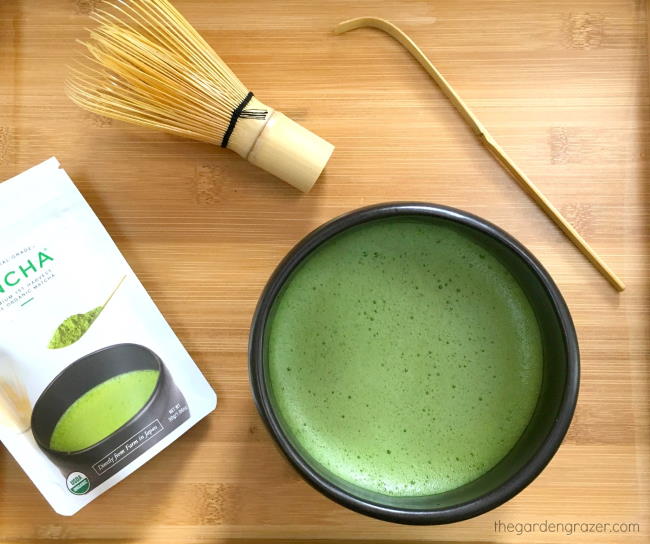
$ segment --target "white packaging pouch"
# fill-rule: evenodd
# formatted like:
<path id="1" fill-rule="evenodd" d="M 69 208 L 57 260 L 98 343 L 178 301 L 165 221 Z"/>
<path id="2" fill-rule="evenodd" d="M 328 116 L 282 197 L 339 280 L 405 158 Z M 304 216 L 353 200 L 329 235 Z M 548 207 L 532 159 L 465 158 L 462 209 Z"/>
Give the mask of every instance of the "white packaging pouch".
<path id="1" fill-rule="evenodd" d="M 215 393 L 179 341 L 99 221 L 54 157 L 0 185 L 0 439 L 58 514 L 71 515 L 144 464 L 216 407 Z"/>

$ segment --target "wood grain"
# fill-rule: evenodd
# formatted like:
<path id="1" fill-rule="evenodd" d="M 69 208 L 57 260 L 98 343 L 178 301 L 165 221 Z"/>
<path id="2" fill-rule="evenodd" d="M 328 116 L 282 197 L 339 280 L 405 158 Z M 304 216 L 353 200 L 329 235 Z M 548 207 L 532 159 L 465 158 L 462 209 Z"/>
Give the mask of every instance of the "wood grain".
<path id="1" fill-rule="evenodd" d="M 288 2 L 175 0 L 178 8 L 192 21 L 241 78 L 263 100 L 338 146 L 326 172 L 309 195 L 301 194 L 234 156 L 215 148 L 91 116 L 72 105 L 63 94 L 62 79 L 90 14 L 100 3 L 94 0 L 16 0 L 0 2 L 0 179 L 7 178 L 55 154 L 73 178 L 221 398 L 218 410 L 167 450 L 71 519 L 54 514 L 5 450 L 0 448 L 0 542 L 25 541 L 132 542 L 333 541 L 530 542 L 640 543 L 648 540 L 650 529 L 650 405 L 648 305 L 648 153 L 650 113 L 645 2 L 629 0 L 478 0 L 472 3 L 443 0 Z M 402 527 L 365 518 L 330 502 L 306 485 L 280 455 L 255 412 L 247 380 L 247 333 L 255 302 L 272 269 L 295 242 L 323 221 L 361 205 L 400 199 L 432 201 L 466 209 L 502 226 L 532 250 L 556 279 L 573 314 L 582 346 L 582 385 L 576 416 L 564 444 L 542 475 L 516 498 L 477 519 L 442 527 Z M 385 17 L 402 27 L 419 44 L 500 143 L 629 286 L 617 294 L 495 163 L 418 64 L 385 34 L 368 30 L 335 37 L 330 30 L 341 20 L 366 15 Z M 495 531 L 495 522 L 544 522 L 638 523 L 639 532 L 558 534 L 539 531 L 524 535 Z"/>

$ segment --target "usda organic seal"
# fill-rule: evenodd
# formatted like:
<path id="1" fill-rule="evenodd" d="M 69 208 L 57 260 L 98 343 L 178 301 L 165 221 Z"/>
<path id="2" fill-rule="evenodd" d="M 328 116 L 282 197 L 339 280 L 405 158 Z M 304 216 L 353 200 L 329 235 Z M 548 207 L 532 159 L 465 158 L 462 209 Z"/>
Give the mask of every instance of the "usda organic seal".
<path id="1" fill-rule="evenodd" d="M 78 495 L 82 495 L 87 493 L 90 489 L 90 484 L 89 480 L 86 475 L 80 472 L 72 472 L 67 478 L 66 482 L 68 490 L 73 494 Z"/>

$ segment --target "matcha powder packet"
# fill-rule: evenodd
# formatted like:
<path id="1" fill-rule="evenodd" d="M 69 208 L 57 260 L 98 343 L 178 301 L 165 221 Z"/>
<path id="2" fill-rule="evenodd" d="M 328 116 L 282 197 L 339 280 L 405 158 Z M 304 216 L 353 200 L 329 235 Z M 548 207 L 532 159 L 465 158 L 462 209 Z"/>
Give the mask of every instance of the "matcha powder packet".
<path id="1" fill-rule="evenodd" d="M 148 461 L 216 407 L 215 393 L 154 304 L 96 216 L 54 157 L 0 185 L 0 440 L 58 514 L 70 516 Z M 174 466 L 167 467 L 168 478 L 174 479 Z"/>

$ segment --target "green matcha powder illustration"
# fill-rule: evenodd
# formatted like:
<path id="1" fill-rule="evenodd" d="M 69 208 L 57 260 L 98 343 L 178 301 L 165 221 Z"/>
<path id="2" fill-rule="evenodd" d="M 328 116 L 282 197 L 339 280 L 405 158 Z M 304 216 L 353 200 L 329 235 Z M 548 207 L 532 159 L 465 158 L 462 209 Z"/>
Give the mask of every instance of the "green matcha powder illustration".
<path id="1" fill-rule="evenodd" d="M 97 307 L 85 313 L 75 314 L 65 319 L 57 328 L 48 344 L 48 349 L 58 349 L 72 345 L 79 340 L 89 329 L 106 307 L 126 278 L 125 275 L 117 285 L 104 304 Z"/>

